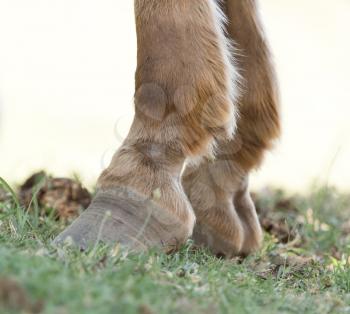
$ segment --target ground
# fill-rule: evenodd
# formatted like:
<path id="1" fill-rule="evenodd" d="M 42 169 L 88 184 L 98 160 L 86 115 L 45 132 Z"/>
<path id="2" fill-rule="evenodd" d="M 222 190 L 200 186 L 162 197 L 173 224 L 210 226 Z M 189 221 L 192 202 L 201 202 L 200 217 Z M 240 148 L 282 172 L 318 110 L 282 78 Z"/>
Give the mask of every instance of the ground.
<path id="1" fill-rule="evenodd" d="M 80 252 L 68 246 L 63 248 L 52 247 L 49 242 L 70 220 L 58 216 L 57 211 L 41 203 L 36 190 L 31 203 L 24 206 L 5 182 L 1 181 L 4 190 L 0 195 L 0 313 L 141 313 L 269 313 L 350 313 L 350 195 L 342 194 L 329 187 L 313 187 L 307 195 L 289 195 L 279 190 L 267 189 L 259 192 L 255 197 L 265 234 L 264 246 L 259 252 L 244 259 L 225 260 L 212 256 L 209 252 L 195 247 L 191 241 L 178 252 L 168 255 L 155 251 L 138 255 L 129 254 L 118 246 L 108 247 L 97 245 L 87 252 Z"/>

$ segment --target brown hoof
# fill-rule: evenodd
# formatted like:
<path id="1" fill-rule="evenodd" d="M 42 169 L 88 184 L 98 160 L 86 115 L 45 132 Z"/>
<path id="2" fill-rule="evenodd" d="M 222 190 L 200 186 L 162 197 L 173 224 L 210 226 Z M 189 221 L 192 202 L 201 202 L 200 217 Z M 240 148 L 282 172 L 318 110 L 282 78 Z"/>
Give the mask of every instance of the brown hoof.
<path id="1" fill-rule="evenodd" d="M 230 258 L 237 256 L 246 256 L 258 250 L 261 246 L 263 235 L 253 202 L 252 202 L 249 193 L 242 196 L 237 196 L 234 206 L 224 206 L 216 208 L 215 215 L 211 211 L 211 215 L 206 215 L 198 219 L 198 221 L 194 229 L 193 238 L 195 244 L 209 249 L 214 255 L 218 255 Z"/>
<path id="2" fill-rule="evenodd" d="M 193 235 L 192 237 L 196 245 L 204 248 L 208 248 L 212 254 L 222 257 L 229 258 L 239 255 L 243 244 L 244 232 L 240 225 L 234 227 L 234 229 L 231 233 L 231 235 L 225 235 L 220 231 L 222 230 L 214 229 L 204 222 L 202 223 L 197 223 L 194 229 Z"/>
<path id="3" fill-rule="evenodd" d="M 151 200 L 128 188 L 114 188 L 116 189 L 105 191 L 99 191 L 88 209 L 79 217 L 69 227 L 56 237 L 53 243 L 57 245 L 69 242 L 82 249 L 86 249 L 100 242 L 112 245 L 120 244 L 133 251 L 143 251 L 149 248 L 155 247 L 160 248 L 166 252 L 176 250 L 180 245 L 184 243 L 191 234 L 190 228 L 173 213 L 160 207 Z"/>

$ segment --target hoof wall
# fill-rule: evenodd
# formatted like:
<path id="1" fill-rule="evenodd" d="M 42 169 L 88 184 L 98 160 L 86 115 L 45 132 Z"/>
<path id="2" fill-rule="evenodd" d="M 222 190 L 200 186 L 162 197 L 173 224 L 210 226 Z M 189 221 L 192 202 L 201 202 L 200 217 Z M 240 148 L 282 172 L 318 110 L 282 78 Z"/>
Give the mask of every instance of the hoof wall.
<path id="1" fill-rule="evenodd" d="M 125 188 L 116 188 L 116 189 L 105 191 L 99 191 L 87 210 L 80 215 L 69 227 L 56 237 L 53 243 L 55 245 L 62 245 L 68 242 L 84 250 L 95 245 L 100 242 L 111 245 L 120 244 L 133 251 L 142 251 L 154 247 L 160 248 L 167 252 L 175 250 L 188 239 L 189 233 L 187 226 L 174 213 L 159 207 L 156 203 L 132 190 Z"/>

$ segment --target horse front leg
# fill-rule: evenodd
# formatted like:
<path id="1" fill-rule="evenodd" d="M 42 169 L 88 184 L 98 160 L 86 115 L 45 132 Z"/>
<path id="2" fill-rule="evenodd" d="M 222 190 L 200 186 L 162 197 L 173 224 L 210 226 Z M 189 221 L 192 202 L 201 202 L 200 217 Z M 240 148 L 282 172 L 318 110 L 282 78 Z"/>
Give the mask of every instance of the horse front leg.
<path id="1" fill-rule="evenodd" d="M 83 248 L 100 241 L 110 243 L 120 243 L 133 250 L 143 250 L 153 247 L 160 247 L 165 251 L 175 250 L 191 236 L 195 222 L 195 215 L 181 184 L 181 173 L 186 160 L 210 155 L 216 138 L 231 138 L 235 127 L 235 110 L 233 102 L 235 91 L 235 72 L 229 58 L 229 48 L 222 28 L 221 13 L 214 0 L 170 0 L 166 1 L 152 0 L 135 0 L 135 9 L 138 51 L 135 100 L 135 117 L 127 138 L 115 155 L 109 167 L 104 171 L 99 179 L 98 192 L 90 207 L 67 229 L 57 237 L 56 243 L 61 243 L 70 237 L 75 244 Z"/>

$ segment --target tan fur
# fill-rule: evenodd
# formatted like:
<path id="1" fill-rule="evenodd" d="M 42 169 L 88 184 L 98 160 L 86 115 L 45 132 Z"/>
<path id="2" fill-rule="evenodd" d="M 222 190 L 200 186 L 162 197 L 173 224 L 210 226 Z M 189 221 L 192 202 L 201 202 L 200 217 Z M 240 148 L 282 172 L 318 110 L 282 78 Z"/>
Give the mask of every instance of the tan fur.
<path id="1" fill-rule="evenodd" d="M 235 123 L 234 108 L 230 93 L 232 83 L 225 59 L 218 26 L 209 0 L 135 0 L 135 9 L 138 51 L 136 78 L 135 109 L 135 118 L 127 138 L 114 157 L 111 164 L 102 174 L 99 180 L 100 188 L 106 190 L 121 186 L 128 187 L 152 199 L 165 210 L 175 213 L 188 227 L 188 236 L 191 234 L 195 219 L 191 207 L 183 190 L 180 180 L 180 174 L 186 158 L 208 154 L 215 138 L 224 133 L 229 137 L 230 130 Z"/>
<path id="2" fill-rule="evenodd" d="M 219 141 L 218 146 L 216 160 L 206 160 L 198 168 L 188 167 L 185 172 L 183 182 L 188 196 L 195 211 L 197 222 L 194 237 L 196 241 L 209 247 L 216 253 L 221 253 L 229 256 L 238 253 L 247 254 L 255 250 L 260 246 L 262 239 L 262 232 L 255 209 L 248 190 L 248 182 L 249 172 L 260 165 L 267 149 L 271 148 L 274 141 L 280 135 L 280 119 L 277 84 L 269 50 L 257 11 L 256 2 L 252 0 L 224 0 L 223 5 L 229 21 L 227 29 L 238 51 L 236 59 L 243 80 L 242 94 L 238 101 L 239 111 L 239 116 L 237 132 L 235 138 L 230 141 Z"/>
<path id="3" fill-rule="evenodd" d="M 198 156 L 206 153 L 213 139 L 217 135 L 220 128 L 228 126 L 234 123 L 233 106 L 229 93 L 231 86 L 234 82 L 228 81 L 229 74 L 220 49 L 220 43 L 209 4 L 212 0 L 168 0 L 166 1 L 137 1 L 136 12 L 136 22 L 138 37 L 138 67 L 136 75 L 136 106 L 137 116 L 145 126 L 140 126 L 144 132 L 143 137 L 153 142 L 177 142 L 185 156 Z M 170 129 L 167 133 L 163 128 Z"/>
<path id="4" fill-rule="evenodd" d="M 250 253 L 260 247 L 262 232 L 254 206 L 249 193 L 248 177 L 251 170 L 261 164 L 264 153 L 278 136 L 280 132 L 277 86 L 269 50 L 265 40 L 254 0 L 220 0 L 228 19 L 227 30 L 238 50 L 237 62 L 243 78 L 242 94 L 238 100 L 234 97 L 237 87 L 235 69 L 229 59 L 234 57 L 222 28 L 222 13 L 218 8 L 218 0 L 135 0 L 135 11 L 138 51 L 135 91 L 135 117 L 128 136 L 99 180 L 99 191 L 92 205 L 79 219 L 58 238 L 58 243 L 71 235 L 83 247 L 88 242 L 98 241 L 97 235 L 109 241 L 118 241 L 130 247 L 134 247 L 135 239 L 147 248 L 151 245 L 160 243 L 163 248 L 175 247 L 184 242 L 192 233 L 196 216 L 198 221 L 194 233 L 195 242 L 210 247 L 214 253 L 229 255 Z M 181 181 L 181 174 L 185 161 L 204 156 L 199 166 L 192 163 L 187 167 Z M 236 106 L 239 110 L 238 130 L 232 139 L 236 127 Z M 211 160 L 212 147 L 216 147 L 216 160 Z M 100 232 L 98 223 L 105 223 L 106 227 Z M 145 237 L 140 242 L 139 235 Z"/>

